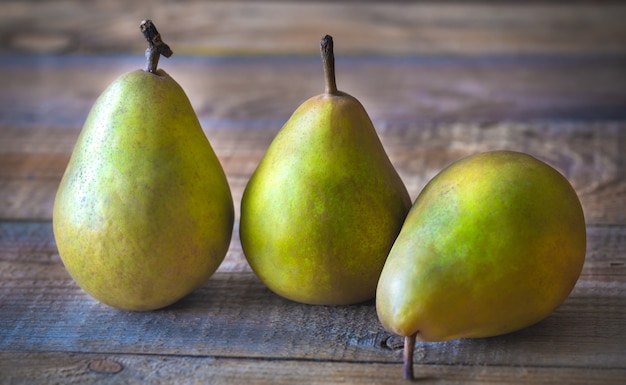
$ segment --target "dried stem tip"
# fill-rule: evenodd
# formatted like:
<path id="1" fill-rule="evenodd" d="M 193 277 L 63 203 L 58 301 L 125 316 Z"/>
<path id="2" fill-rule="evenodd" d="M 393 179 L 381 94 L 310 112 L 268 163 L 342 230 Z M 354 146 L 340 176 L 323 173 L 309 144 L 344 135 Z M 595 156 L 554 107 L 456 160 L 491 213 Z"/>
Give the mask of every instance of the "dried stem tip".
<path id="1" fill-rule="evenodd" d="M 167 44 L 163 42 L 160 35 L 152 21 L 148 19 L 141 21 L 140 29 L 149 44 L 149 47 L 146 51 L 145 56 L 146 54 L 147 64 L 146 71 L 153 73 L 156 72 L 160 54 L 168 58 L 174 53 Z"/>
<path id="2" fill-rule="evenodd" d="M 325 92 L 330 94 L 334 94 L 338 92 L 336 84 L 335 75 L 334 50 L 333 52 L 333 38 L 329 35 L 325 35 L 321 40 L 320 45 L 320 49 L 324 71 L 325 79 Z"/>

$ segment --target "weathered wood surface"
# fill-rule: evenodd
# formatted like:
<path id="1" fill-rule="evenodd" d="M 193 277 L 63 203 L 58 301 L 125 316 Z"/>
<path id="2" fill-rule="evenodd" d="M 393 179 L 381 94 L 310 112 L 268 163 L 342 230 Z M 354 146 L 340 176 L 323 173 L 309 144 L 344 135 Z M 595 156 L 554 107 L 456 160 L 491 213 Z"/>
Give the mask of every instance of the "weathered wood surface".
<path id="1" fill-rule="evenodd" d="M 370 114 L 391 157 L 413 198 L 433 175 L 451 161 L 478 151 L 505 149 L 526 151 L 547 161 L 566 175 L 578 190 L 587 211 L 589 223 L 624 223 L 626 219 L 621 210 L 626 172 L 618 163 L 626 150 L 626 87 L 626 56 L 611 59 L 521 58 L 462 58 L 400 59 L 352 58 L 338 63 L 339 87 L 359 98 Z M 0 96 L 0 159 L 5 166 L 0 171 L 0 195 L 6 200 L 0 207 L 0 218 L 50 219 L 54 193 L 86 115 L 99 93 L 119 74 L 140 67 L 142 56 L 41 58 L 9 55 L 0 64 L 0 70 L 10 74 Z M 318 58 L 198 58 L 174 56 L 163 64 L 185 89 L 228 175 L 236 200 L 278 129 L 300 103 L 322 91 L 321 66 Z"/>
<path id="2" fill-rule="evenodd" d="M 588 231 L 587 259 L 580 279 L 569 299 L 547 319 L 525 330 L 494 338 L 417 344 L 415 351 L 416 375 L 425 383 L 458 384 L 548 384 L 626 384 L 626 88 L 626 6 L 617 2 L 477 2 L 217 2 L 194 1 L 145 3 L 138 1 L 87 2 L 64 0 L 52 2 L 0 1 L 0 176 L 0 384 L 101 383 L 391 384 L 401 382 L 401 340 L 385 331 L 377 320 L 373 303 L 334 307 L 300 305 L 280 298 L 268 291 L 248 268 L 236 231 L 227 256 L 217 273 L 192 295 L 167 309 L 146 313 L 122 312 L 97 303 L 75 285 L 61 263 L 52 234 L 51 211 L 55 191 L 88 110 L 100 92 L 122 72 L 143 67 L 143 42 L 137 27 L 140 18 L 151 17 L 176 54 L 160 63 L 185 89 L 228 176 L 237 210 L 245 184 L 280 126 L 303 100 L 322 91 L 321 65 L 317 56 L 318 39 L 327 32 L 336 38 L 338 87 L 360 99 L 370 114 L 387 151 L 413 198 L 442 167 L 461 157 L 486 150 L 509 149 L 528 152 L 550 163 L 569 179 L 582 200 Z"/>
<path id="3" fill-rule="evenodd" d="M 412 125 L 437 122 L 480 122 L 559 119 L 571 120 L 626 119 L 626 89 L 626 49 L 623 56 L 601 56 L 579 57 L 551 55 L 452 57 L 434 55 L 401 58 L 347 57 L 336 51 L 337 78 L 338 88 L 359 98 L 380 130 L 389 125 Z M 307 57 L 195 57 L 176 54 L 168 59 L 161 59 L 160 66 L 176 79 L 185 90 L 205 128 L 272 128 L 277 130 L 299 104 L 306 99 L 323 91 L 322 65 L 318 53 Z M 44 125 L 48 127 L 80 127 L 95 98 L 116 78 L 125 72 L 145 67 L 143 53 L 107 56 L 43 56 L 10 54 L 0 55 L 0 70 L 12 75 L 3 80 L 3 91 L 0 95 L 0 122 L 5 126 Z M 317 51 L 319 38 L 309 44 Z"/>
<path id="4" fill-rule="evenodd" d="M 624 208 L 626 188 L 626 169 L 622 164 L 626 150 L 626 121 L 576 122 L 560 121 L 544 122 L 465 123 L 395 126 L 383 126 L 379 134 L 391 159 L 414 199 L 426 182 L 445 166 L 461 157 L 483 151 L 505 149 L 527 152 L 549 163 L 568 178 L 579 194 L 588 224 L 626 224 Z M 0 192 L 1 199 L 0 218 L 11 219 L 50 219 L 54 195 L 80 128 L 34 127 L 8 128 L 0 132 Z M 244 187 L 278 129 L 250 129 L 232 127 L 207 129 L 207 134 L 227 174 L 234 198 L 237 214 Z M 16 151 L 19 146 L 23 146 L 24 150 Z"/>
<path id="5" fill-rule="evenodd" d="M 0 332 L 0 351 L 48 351 L 209 356 L 331 360 L 365 362 L 398 362 L 402 340 L 384 331 L 377 320 L 373 302 L 351 306 L 308 306 L 285 300 L 273 294 L 249 271 L 235 246 L 227 257 L 235 267 L 238 261 L 241 272 L 234 274 L 227 264 L 202 287 L 180 302 L 164 310 L 144 313 L 119 311 L 98 303 L 79 289 L 67 274 L 57 255 L 50 222 L 20 223 L 0 222 L 1 268 L 3 328 Z M 592 226 L 588 230 L 588 253 L 581 280 L 568 300 L 546 320 L 523 331 L 491 339 L 459 340 L 443 343 L 418 343 L 416 350 L 417 362 L 433 364 L 444 361 L 456 365 L 477 365 L 484 363 L 496 365 L 569 367 L 573 362 L 584 362 L 586 367 L 626 369 L 626 259 L 623 255 L 626 232 L 622 227 Z"/>
<path id="6" fill-rule="evenodd" d="M 50 222 L 0 222 L 0 276 L 2 328 L 0 332 L 1 372 L 23 381 L 46 373 L 58 379 L 96 375 L 87 367 L 91 360 L 111 359 L 128 369 L 118 379 L 138 380 L 157 364 L 164 376 L 150 378 L 167 384 L 169 376 L 187 376 L 179 379 L 183 384 L 208 378 L 224 381 L 241 370 L 242 379 L 249 378 L 262 383 L 291 381 L 300 367 L 304 375 L 331 376 L 319 382 L 338 383 L 344 370 L 347 383 L 359 383 L 364 373 L 381 383 L 392 383 L 394 370 L 399 375 L 402 340 L 384 331 L 377 320 L 373 303 L 351 306 L 306 306 L 282 299 L 270 293 L 246 267 L 237 247 L 230 248 L 228 262 L 201 288 L 177 304 L 161 311 L 141 313 L 119 311 L 100 304 L 77 288 L 58 260 Z M 506 383 L 549 382 L 557 378 L 588 383 L 619 383 L 626 373 L 626 230 L 621 226 L 589 226 L 588 255 L 581 278 L 570 298 L 548 318 L 536 325 L 516 333 L 487 339 L 459 340 L 442 343 L 417 343 L 415 355 L 418 375 L 452 384 L 468 375 L 468 383 L 490 381 Z M 199 376 L 188 372 L 202 366 Z M 14 365 L 16 359 L 26 365 Z M 370 373 L 381 370 L 379 376 Z"/>
<path id="7" fill-rule="evenodd" d="M 205 357 L 177 357 L 157 355 L 82 354 L 78 353 L 0 353 L 0 371 L 10 368 L 6 383 L 45 384 L 68 384 L 72 383 L 117 384 L 151 383 L 174 384 L 245 384 L 266 385 L 301 384 L 399 384 L 406 383 L 397 378 L 397 365 L 382 363 L 349 363 L 345 362 L 288 360 L 270 361 L 241 358 Z M 626 371 L 621 369 L 565 368 L 541 367 L 490 367 L 471 365 L 415 365 L 416 375 L 419 384 L 463 385 L 494 383 L 502 384 L 525 383 L 541 385 L 560 383 L 572 385 L 585 385 L 596 383 L 607 385 L 622 385 Z"/>
<path id="8" fill-rule="evenodd" d="M 353 54 L 372 53 L 386 55 L 403 55 L 421 53 L 483 54 L 488 53 L 602 53 L 607 54 L 624 53 L 626 28 L 626 5 L 615 1 L 549 2 L 522 2 L 477 1 L 447 2 L 395 1 L 228 1 L 214 2 L 195 0 L 182 2 L 110 0 L 106 2 L 87 2 L 78 0 L 44 1 L 4 0 L 0 5 L 0 51 L 40 52 L 53 53 L 144 51 L 143 42 L 135 37 L 139 19 L 152 18 L 175 52 L 199 54 L 225 54 L 244 55 L 266 53 L 281 54 L 288 53 L 307 54 L 315 51 L 309 44 L 327 33 L 336 37 L 338 46 L 345 52 Z"/>
<path id="9" fill-rule="evenodd" d="M 398 380 L 396 365 L 381 363 L 354 363 L 323 361 L 316 362 L 295 360 L 268 361 L 242 358 L 204 357 L 177 357 L 157 355 L 82 354 L 74 353 L 0 353 L 0 370 L 11 369 L 6 379 L 7 383 L 46 384 L 94 383 L 101 384 L 130 384 L 146 382 L 168 384 L 253 384 L 257 385 L 310 384 L 318 385 L 331 383 L 350 384 L 403 384 L 402 380 Z M 566 368 L 536 367 L 504 367 L 494 368 L 479 366 L 416 365 L 416 376 L 419 384 L 463 385 L 492 383 L 505 384 L 517 383 L 586 385 L 596 383 L 607 385 L 622 385 L 626 372 L 622 369 Z"/>

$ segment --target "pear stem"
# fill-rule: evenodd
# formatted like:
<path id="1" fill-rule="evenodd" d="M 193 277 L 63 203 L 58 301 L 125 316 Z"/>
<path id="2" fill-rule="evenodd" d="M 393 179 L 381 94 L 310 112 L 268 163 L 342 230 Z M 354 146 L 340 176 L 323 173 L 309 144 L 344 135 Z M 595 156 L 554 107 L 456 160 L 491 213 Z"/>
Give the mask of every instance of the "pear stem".
<path id="1" fill-rule="evenodd" d="M 156 73 L 160 54 L 168 58 L 174 53 L 167 44 L 163 42 L 160 35 L 152 21 L 147 18 L 140 23 L 140 29 L 149 44 L 149 48 L 146 50 L 145 54 L 147 61 L 146 71 L 152 73 Z"/>
<path id="2" fill-rule="evenodd" d="M 325 92 L 328 94 L 335 94 L 338 92 L 335 77 L 335 66 L 334 59 L 333 42 L 333 38 L 329 35 L 325 35 L 321 40 L 320 44 L 320 48 L 323 66 L 324 70 L 325 82 Z"/>
<path id="3" fill-rule="evenodd" d="M 417 333 L 416 333 L 409 336 L 405 336 L 404 343 L 404 347 L 403 358 L 404 362 L 403 371 L 403 378 L 410 381 L 414 380 L 413 363 L 413 356 Z"/>

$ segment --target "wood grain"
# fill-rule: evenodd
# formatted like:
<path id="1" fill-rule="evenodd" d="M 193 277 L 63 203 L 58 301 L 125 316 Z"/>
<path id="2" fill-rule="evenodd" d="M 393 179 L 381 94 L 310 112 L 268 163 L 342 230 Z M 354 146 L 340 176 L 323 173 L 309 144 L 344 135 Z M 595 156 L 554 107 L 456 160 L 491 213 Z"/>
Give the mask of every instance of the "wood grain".
<path id="1" fill-rule="evenodd" d="M 287 384 L 328 384 L 330 380 L 339 384 L 402 384 L 397 364 L 377 363 L 362 364 L 331 361 L 293 360 L 270 361 L 241 358 L 205 357 L 176 357 L 157 355 L 90 354 L 76 353 L 46 353 L 0 352 L 0 371 L 8 383 L 33 385 L 44 384 L 96 383 L 101 384 L 136 383 L 165 384 L 234 384 L 276 385 Z M 521 367 L 511 367 L 427 365 L 415 365 L 417 383 L 447 385 L 497 383 L 502 384 L 544 384 L 565 383 L 573 385 L 586 385 L 597 381 L 607 385 L 622 385 L 626 370 L 616 369 Z"/>
<path id="2" fill-rule="evenodd" d="M 626 90 L 621 85 L 626 78 L 626 61 L 621 59 L 575 60 L 537 58 L 517 61 L 509 58 L 407 60 L 352 58 L 338 68 L 348 90 L 354 88 L 373 119 L 389 154 L 414 199 L 429 179 L 444 166 L 461 157 L 480 151 L 503 149 L 526 151 L 545 160 L 565 174 L 580 193 L 590 223 L 624 223 L 626 219 L 619 209 L 624 201 L 626 172 L 620 160 L 626 152 L 623 119 L 626 113 Z M 0 69 L 11 73 L 0 95 L 0 219 L 50 219 L 54 193 L 86 115 L 98 95 L 118 74 L 136 67 L 135 59 L 126 56 L 109 58 L 67 57 L 44 59 L 33 57 L 12 56 L 0 63 Z M 186 90 L 228 175 L 237 208 L 244 187 L 278 129 L 302 101 L 320 91 L 320 80 L 306 74 L 320 72 L 318 59 L 197 59 L 183 57 L 172 69 Z M 571 78 L 579 82 L 574 87 Z"/>
<path id="3" fill-rule="evenodd" d="M 397 124 L 379 125 L 379 134 L 389 156 L 414 199 L 429 180 L 444 167 L 461 157 L 489 150 L 506 149 L 526 152 L 543 160 L 563 173 L 577 191 L 583 205 L 588 224 L 626 224 L 626 215 L 623 210 L 626 193 L 626 168 L 623 163 L 626 152 L 626 123 L 622 121 L 573 122 L 565 121 L 424 124 L 407 125 Z M 60 180 L 79 132 L 79 128 L 55 128 L 34 126 L 10 130 L 0 130 L 0 181 L 0 219 L 51 219 L 53 201 Z M 248 180 L 265 153 L 278 128 L 250 129 L 239 127 L 209 127 L 207 134 L 226 172 L 238 215 L 241 197 Z"/>
<path id="4" fill-rule="evenodd" d="M 591 56 L 481 56 L 460 58 L 441 56 L 405 58 L 346 57 L 337 51 L 337 80 L 339 89 L 351 94 L 361 100 L 378 129 L 390 124 L 412 125 L 419 123 L 482 122 L 532 120 L 626 120 L 626 88 L 626 56 L 607 57 Z M 245 57 L 212 58 L 176 55 L 162 60 L 159 64 L 178 81 L 187 93 L 204 127 L 279 128 L 303 101 L 323 91 L 322 65 L 318 55 L 307 57 L 265 57 L 252 59 Z M 80 127 L 98 95 L 116 78 L 125 72 L 144 68 L 143 54 L 116 56 L 61 56 L 5 55 L 0 62 L 0 70 L 11 75 L 5 78 L 0 96 L 0 124 L 15 131 L 25 126 L 66 127 Z"/>
<path id="5" fill-rule="evenodd" d="M 347 362 L 399 363 L 401 359 L 401 339 L 386 332 L 379 323 L 372 302 L 351 306 L 308 306 L 285 300 L 270 292 L 248 269 L 240 269 L 245 262 L 236 250 L 229 252 L 225 266 L 199 289 L 175 305 L 156 312 L 124 312 L 99 304 L 75 285 L 61 264 L 56 252 L 50 222 L 0 223 L 0 285 L 2 296 L 0 307 L 3 327 L 0 331 L 0 351 L 114 353 L 150 355 L 240 357 L 271 359 L 325 360 Z M 415 360 L 423 364 L 478 365 L 485 363 L 504 366 L 569 367 L 572 362 L 584 362 L 586 367 L 626 369 L 626 256 L 624 252 L 626 233 L 622 227 L 589 227 L 588 254 L 581 278 L 569 299 L 549 317 L 535 326 L 507 335 L 485 339 L 456 340 L 443 343 L 417 343 Z M 229 267 L 239 267 L 240 272 L 228 271 Z M 582 345 L 584 349 L 573 348 Z"/>
<path id="6" fill-rule="evenodd" d="M 186 1 L 182 4 L 162 0 L 151 2 L 110 0 L 105 3 L 68 0 L 49 2 L 15 0 L 1 2 L 0 23 L 1 51 L 57 53 L 112 52 L 143 52 L 145 45 L 138 31 L 139 21 L 146 17 L 154 20 L 165 40 L 176 52 L 202 55 L 211 54 L 247 55 L 254 54 L 316 53 L 319 39 L 328 33 L 334 36 L 340 49 L 347 54 L 370 53 L 388 55 L 447 53 L 457 54 L 542 52 L 547 53 L 624 53 L 626 28 L 626 6 L 615 2 L 526 2 L 522 3 L 500 2 L 445 2 L 441 4 L 426 2 L 365 2 L 345 1 L 251 2 L 247 1 L 229 2 Z"/>

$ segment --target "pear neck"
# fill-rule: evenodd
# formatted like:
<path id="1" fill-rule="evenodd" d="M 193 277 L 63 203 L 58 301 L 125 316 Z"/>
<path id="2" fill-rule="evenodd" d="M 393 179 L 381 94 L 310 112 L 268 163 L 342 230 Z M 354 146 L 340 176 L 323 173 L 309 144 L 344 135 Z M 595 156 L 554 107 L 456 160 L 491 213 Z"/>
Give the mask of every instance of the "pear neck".
<path id="1" fill-rule="evenodd" d="M 330 94 L 337 95 L 338 93 L 335 76 L 335 66 L 333 46 L 333 38 L 329 35 L 325 35 L 321 40 L 320 45 L 320 49 L 324 71 L 325 83 L 325 93 Z"/>
<path id="2" fill-rule="evenodd" d="M 174 53 L 167 44 L 162 41 L 161 37 L 154 24 L 151 20 L 147 19 L 140 22 L 140 29 L 144 36 L 148 42 L 149 46 L 145 53 L 147 62 L 146 67 L 146 71 L 152 73 L 156 73 L 160 55 L 162 55 L 168 58 Z"/>

